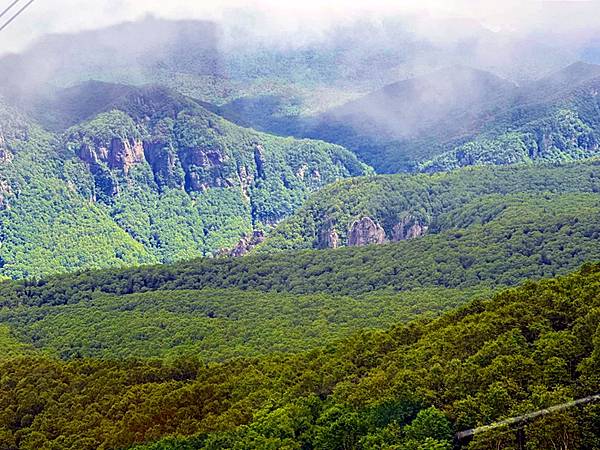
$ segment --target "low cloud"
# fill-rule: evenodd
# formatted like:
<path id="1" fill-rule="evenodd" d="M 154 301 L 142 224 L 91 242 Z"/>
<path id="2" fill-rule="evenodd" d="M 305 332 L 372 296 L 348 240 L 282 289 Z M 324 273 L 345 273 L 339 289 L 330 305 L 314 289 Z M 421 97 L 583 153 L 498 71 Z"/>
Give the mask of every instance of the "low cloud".
<path id="1" fill-rule="evenodd" d="M 585 33 L 596 26 L 595 20 L 600 12 L 600 1 L 544 1 L 500 0 L 496 1 L 452 0 L 373 0 L 367 2 L 354 2 L 346 0 L 292 0 L 283 2 L 278 0 L 195 0 L 99 0 L 53 0 L 49 1 L 37 1 L 20 17 L 1 33 L 0 53 L 21 50 L 35 39 L 43 34 L 73 32 L 105 26 L 119 22 L 135 20 L 150 14 L 160 18 L 175 19 L 191 18 L 215 20 L 232 27 L 251 20 L 260 25 L 261 30 L 255 30 L 255 34 L 273 40 L 301 41 L 323 33 L 336 24 L 365 18 L 375 20 L 396 15 L 413 16 L 415 29 L 436 39 L 444 39 L 445 30 L 429 25 L 439 19 L 467 19 L 476 21 L 491 30 L 515 33 Z"/>

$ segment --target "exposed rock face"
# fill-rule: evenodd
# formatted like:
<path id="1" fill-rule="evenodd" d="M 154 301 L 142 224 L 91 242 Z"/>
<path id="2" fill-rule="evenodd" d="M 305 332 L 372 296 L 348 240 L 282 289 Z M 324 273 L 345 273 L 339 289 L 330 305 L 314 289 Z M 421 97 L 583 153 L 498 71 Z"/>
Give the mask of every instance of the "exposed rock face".
<path id="1" fill-rule="evenodd" d="M 250 199 L 250 187 L 254 181 L 254 175 L 251 170 L 246 166 L 242 166 L 238 168 L 238 176 L 241 188 L 242 188 L 242 192 L 246 199 Z"/>
<path id="2" fill-rule="evenodd" d="M 237 173 L 236 168 L 231 166 L 229 156 L 221 149 L 188 148 L 176 149 L 170 143 L 162 141 L 146 142 L 140 140 L 113 138 L 109 146 L 82 144 L 78 152 L 80 159 L 87 163 L 103 193 L 108 196 L 118 194 L 118 178 L 109 171 L 117 170 L 127 175 L 133 166 L 147 162 L 152 170 L 155 182 L 161 189 L 167 187 L 184 189 L 189 192 L 202 192 L 212 187 L 230 187 L 241 184 L 247 192 L 255 177 L 247 169 L 245 173 Z M 258 160 L 262 158 L 260 150 Z"/>
<path id="3" fill-rule="evenodd" d="M 4 136 L 4 134 L 0 128 L 0 164 L 2 164 L 7 163 L 12 161 L 13 155 L 6 145 L 6 139 Z"/>
<path id="4" fill-rule="evenodd" d="M 183 170 L 176 151 L 171 145 L 165 142 L 143 142 L 144 154 L 146 159 L 151 166 L 155 181 L 161 189 L 168 187 L 180 189 L 184 189 L 184 181 Z"/>
<path id="5" fill-rule="evenodd" d="M 329 226 L 322 228 L 319 233 L 318 238 L 318 247 L 323 249 L 326 248 L 338 248 L 340 245 L 340 241 L 339 236 L 333 225 L 329 224 Z"/>
<path id="6" fill-rule="evenodd" d="M 3 147 L 0 142 L 0 164 L 2 164 L 7 163 L 11 161 L 13 156 L 11 152 L 7 149 Z"/>
<path id="7" fill-rule="evenodd" d="M 418 219 L 413 216 L 409 215 L 404 218 L 397 224 L 393 227 L 392 234 L 392 241 L 400 241 L 414 239 L 414 238 L 422 236 L 427 232 L 428 228 L 427 226 L 422 224 Z"/>
<path id="8" fill-rule="evenodd" d="M 257 173 L 257 177 L 264 179 L 265 177 L 265 163 L 266 161 L 264 148 L 260 144 L 256 144 L 254 151 L 254 158 L 256 166 Z"/>
<path id="9" fill-rule="evenodd" d="M 7 181 L 0 179 L 0 210 L 10 209 L 10 204 L 8 199 L 13 193 L 12 189 L 10 185 Z"/>
<path id="10" fill-rule="evenodd" d="M 79 150 L 79 157 L 91 166 L 99 165 L 100 163 L 104 163 L 111 169 L 118 169 L 127 174 L 133 165 L 144 162 L 144 150 L 142 142 L 138 140 L 113 138 L 108 148 L 103 146 L 94 147 L 84 143 Z"/>
<path id="11" fill-rule="evenodd" d="M 314 181 L 315 183 L 319 183 L 323 180 L 317 167 L 311 170 L 307 178 L 307 172 L 309 168 L 307 164 L 304 164 L 298 168 L 296 172 L 296 176 L 303 181 L 310 181 Z"/>
<path id="12" fill-rule="evenodd" d="M 360 220 L 355 221 L 351 226 L 348 235 L 348 246 L 363 246 L 373 244 L 381 244 L 385 242 L 385 232 L 383 228 L 369 217 L 365 217 Z"/>
<path id="13" fill-rule="evenodd" d="M 234 257 L 238 257 L 242 256 L 246 254 L 255 247 L 264 241 L 265 237 L 263 231 L 255 230 L 251 235 L 247 235 L 242 238 L 238 243 L 229 253 L 229 255 Z"/>
<path id="14" fill-rule="evenodd" d="M 308 168 L 309 167 L 305 164 L 304 164 L 298 168 L 296 172 L 296 175 L 299 179 L 304 180 L 305 175 Z"/>
<path id="15" fill-rule="evenodd" d="M 203 192 L 212 187 L 230 187 L 235 185 L 235 180 L 229 172 L 229 157 L 220 149 L 187 148 L 180 151 L 179 154 L 185 174 L 185 187 L 187 191 Z"/>
<path id="16" fill-rule="evenodd" d="M 12 153 L 11 153 L 6 146 L 6 140 L 4 135 L 0 130 L 0 164 L 10 162 L 12 159 Z"/>
<path id="17" fill-rule="evenodd" d="M 132 166 L 144 162 L 144 151 L 142 142 L 138 140 L 125 140 L 114 138 L 111 143 L 108 156 L 108 164 L 111 169 L 121 169 L 127 174 Z"/>

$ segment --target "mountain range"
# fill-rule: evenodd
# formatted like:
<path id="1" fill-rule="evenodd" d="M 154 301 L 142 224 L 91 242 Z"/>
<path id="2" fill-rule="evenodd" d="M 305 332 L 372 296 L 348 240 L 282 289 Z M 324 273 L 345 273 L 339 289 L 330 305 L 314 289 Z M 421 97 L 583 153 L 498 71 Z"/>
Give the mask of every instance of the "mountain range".
<path id="1" fill-rule="evenodd" d="M 316 141 L 275 137 L 238 127 L 209 112 L 194 100 L 160 87 L 140 88 L 91 83 L 78 89 L 86 92 L 85 99 L 101 98 L 100 104 L 85 103 L 83 109 L 71 108 L 72 98 L 67 95 L 64 101 L 53 100 L 55 107 L 47 109 L 72 126 L 60 133 L 51 133 L 5 106 L 4 113 L 11 121 L 3 121 L 0 163 L 2 243 L 0 250 L 1 274 L 10 277 L 34 276 L 66 270 L 113 265 L 166 262 L 214 253 L 235 246 L 244 235 L 275 224 L 299 207 L 310 192 L 341 177 L 368 174 L 371 170 L 343 147 Z"/>
<path id="2" fill-rule="evenodd" d="M 221 22 L 151 18 L 78 33 L 44 36 L 21 53 L 0 57 L 0 449 L 137 449 L 440 450 L 506 448 L 571 449 L 600 449 L 600 405 L 593 401 L 560 411 L 546 408 L 598 394 L 600 366 L 600 66 L 595 65 L 600 34 L 588 29 L 574 35 L 494 31 L 473 20 L 404 16 L 343 22 L 318 33 L 275 34 L 258 16 L 237 14 Z M 541 410 L 545 416 L 490 429 L 464 441 L 456 433 Z"/>

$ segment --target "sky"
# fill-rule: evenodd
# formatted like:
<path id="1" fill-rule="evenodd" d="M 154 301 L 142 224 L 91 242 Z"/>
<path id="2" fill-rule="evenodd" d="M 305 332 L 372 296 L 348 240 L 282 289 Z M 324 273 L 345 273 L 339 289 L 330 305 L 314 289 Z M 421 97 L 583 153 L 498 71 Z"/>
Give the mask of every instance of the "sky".
<path id="1" fill-rule="evenodd" d="M 41 35 L 54 32 L 73 32 L 101 27 L 125 21 L 135 20 L 151 14 L 157 17 L 173 19 L 190 18 L 231 21 L 244 9 L 269 18 L 271 30 L 275 33 L 304 33 L 326 28 L 334 22 L 346 21 L 365 16 L 382 17 L 398 14 L 443 18 L 466 18 L 476 20 L 491 30 L 518 33 L 542 30 L 554 32 L 580 30 L 592 26 L 600 13 L 600 0 L 580 1 L 500 0 L 360 0 L 205 0 L 37 0 L 12 24 L 0 33 L 0 53 L 19 51 Z M 13 0 L 0 0 L 0 9 L 4 9 Z M 28 0 L 20 0 L 23 4 Z"/>

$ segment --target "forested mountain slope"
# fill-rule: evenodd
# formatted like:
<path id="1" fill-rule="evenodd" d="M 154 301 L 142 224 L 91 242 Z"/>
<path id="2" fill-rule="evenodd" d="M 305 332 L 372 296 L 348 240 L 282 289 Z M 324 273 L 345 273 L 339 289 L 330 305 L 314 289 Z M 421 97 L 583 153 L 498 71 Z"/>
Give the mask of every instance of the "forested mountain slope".
<path id="1" fill-rule="evenodd" d="M 465 68 L 449 68 L 423 76 L 389 85 L 378 91 L 347 103 L 296 126 L 295 134 L 321 138 L 347 146 L 382 173 L 412 170 L 441 171 L 468 165 L 521 163 L 535 161 L 561 161 L 585 158 L 598 154 L 599 131 L 598 92 L 600 85 L 600 67 L 592 64 L 577 63 L 537 81 L 527 83 L 519 87 L 488 73 Z"/>
<path id="2" fill-rule="evenodd" d="M 56 138 L 39 127 L 30 123 L 16 112 L 2 104 L 0 115 L 0 277 L 20 277 L 48 273 L 83 267 L 95 268 L 157 262 L 156 258 L 129 234 L 117 225 L 103 206 L 92 202 L 77 191 L 77 186 L 91 185 L 92 180 L 82 163 L 71 157 L 65 158 Z"/>
<path id="3" fill-rule="evenodd" d="M 586 193 L 600 193 L 600 166 L 596 161 L 551 165 L 467 168 L 447 173 L 410 175 L 388 175 L 348 180 L 331 185 L 309 199 L 297 213 L 279 225 L 256 251 L 269 251 L 310 248 L 322 248 L 401 241 L 439 233 L 473 224 L 486 224 L 498 216 L 511 204 L 510 195 L 519 194 L 543 197 L 545 193 L 560 194 L 581 192 Z M 523 209 L 525 218 L 536 209 L 524 199 L 512 205 Z"/>
<path id="4" fill-rule="evenodd" d="M 174 265 L 66 275 L 36 282 L 32 281 L 0 285 L 0 325 L 7 325 L 14 341 L 63 357 L 78 356 L 102 356 L 107 357 L 199 355 L 208 360 L 224 360 L 236 356 L 295 351 L 313 347 L 362 329 L 381 328 L 404 320 L 435 315 L 490 290 L 516 284 L 528 278 L 538 278 L 567 272 L 586 261 L 600 260 L 599 228 L 600 201 L 595 194 L 571 194 L 531 196 L 521 195 L 490 197 L 452 216 L 453 227 L 437 234 L 389 245 L 193 261 Z"/>
<path id="5" fill-rule="evenodd" d="M 112 103 L 103 96 L 90 95 L 103 100 L 100 104 L 87 106 L 87 111 L 56 108 L 56 113 L 67 122 L 91 116 L 59 135 L 50 134 L 6 106 L 2 116 L 0 149 L 1 197 L 0 274 L 15 278 L 82 268 L 176 260 L 207 254 L 235 246 L 243 235 L 276 223 L 299 207 L 310 192 L 342 177 L 369 174 L 370 169 L 341 147 L 317 141 L 279 138 L 238 127 L 209 112 L 193 100 L 159 87 L 128 88 L 120 86 Z M 92 251 L 102 252 L 91 258 Z"/>
<path id="6" fill-rule="evenodd" d="M 379 449 L 384 447 L 450 449 L 453 432 L 596 393 L 600 365 L 598 344 L 600 267 L 588 264 L 582 271 L 559 279 L 527 283 L 483 301 L 479 300 L 433 321 L 419 321 L 395 327 L 389 331 L 365 332 L 326 348 L 295 355 L 234 360 L 223 364 L 206 365 L 196 360 L 182 358 L 168 364 L 157 361 L 118 361 L 83 359 L 62 361 L 31 354 L 0 359 L 1 394 L 0 437 L 5 448 L 37 449 L 49 446 L 59 449 L 126 448 L 135 443 L 147 443 L 139 448 L 205 448 L 210 449 L 233 448 Z M 576 408 L 527 424 L 525 434 L 529 444 L 537 448 L 551 448 L 552 443 L 579 450 L 598 447 L 599 406 L 593 404 L 580 409 Z M 507 430 L 479 436 L 465 447 L 472 449 L 484 449 L 516 445 L 515 431 Z M 12 351 L 27 353 L 27 349 L 19 348 Z"/>
<path id="7" fill-rule="evenodd" d="M 597 212 L 599 199 L 596 194 L 576 193 L 493 196 L 474 202 L 463 216 L 459 211 L 447 216 L 454 225 L 439 233 L 391 244 L 344 248 L 333 251 L 306 250 L 276 254 L 256 254 L 241 258 L 200 259 L 177 264 L 61 275 L 38 281 L 28 280 L 0 285 L 0 296 L 3 306 L 30 305 L 57 305 L 85 301 L 92 292 L 103 292 L 121 295 L 160 289 L 200 289 L 205 287 L 251 289 L 302 294 L 324 292 L 339 294 L 358 294 L 380 289 L 407 290 L 423 287 L 468 287 L 482 284 L 497 285 L 515 284 L 526 278 L 547 276 L 568 270 L 586 261 L 597 259 L 599 250 Z"/>

